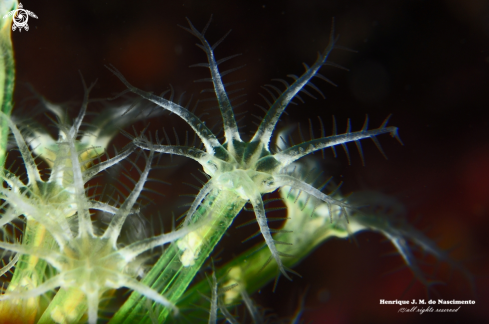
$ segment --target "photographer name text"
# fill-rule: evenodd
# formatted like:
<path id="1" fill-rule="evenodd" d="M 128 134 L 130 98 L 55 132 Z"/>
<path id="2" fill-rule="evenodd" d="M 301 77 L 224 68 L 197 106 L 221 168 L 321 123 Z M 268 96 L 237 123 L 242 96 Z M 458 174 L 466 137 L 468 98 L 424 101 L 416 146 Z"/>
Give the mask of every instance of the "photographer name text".
<path id="1" fill-rule="evenodd" d="M 427 300 L 423 299 L 403 300 L 390 300 L 380 299 L 380 305 L 388 305 L 413 306 L 411 307 L 401 307 L 398 311 L 398 313 L 430 313 L 434 312 L 443 313 L 458 312 L 461 307 L 462 306 L 458 306 L 457 308 L 436 308 L 431 306 L 438 305 L 473 305 L 476 303 L 474 300 L 449 300 L 441 299 L 433 300 L 431 299 Z"/>

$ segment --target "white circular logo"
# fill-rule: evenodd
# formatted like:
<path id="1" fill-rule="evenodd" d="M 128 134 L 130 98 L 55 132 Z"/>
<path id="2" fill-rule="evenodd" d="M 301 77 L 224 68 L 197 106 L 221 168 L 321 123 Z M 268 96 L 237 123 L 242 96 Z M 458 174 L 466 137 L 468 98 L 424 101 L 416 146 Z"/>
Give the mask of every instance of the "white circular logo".
<path id="1" fill-rule="evenodd" d="M 5 19 L 9 17 L 13 17 L 12 31 L 15 31 L 18 27 L 19 31 L 21 31 L 23 27 L 27 32 L 29 29 L 29 27 L 27 23 L 28 21 L 28 17 L 30 16 L 37 19 L 38 17 L 31 11 L 23 9 L 23 4 L 19 3 L 18 9 L 14 10 L 11 11 L 4 16 L 2 17 Z"/>

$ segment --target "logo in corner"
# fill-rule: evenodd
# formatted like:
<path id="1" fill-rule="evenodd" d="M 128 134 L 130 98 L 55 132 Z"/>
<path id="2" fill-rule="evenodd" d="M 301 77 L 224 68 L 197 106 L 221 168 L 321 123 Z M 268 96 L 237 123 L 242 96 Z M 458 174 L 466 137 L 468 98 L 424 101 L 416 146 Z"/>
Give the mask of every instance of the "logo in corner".
<path id="1" fill-rule="evenodd" d="M 28 16 L 38 19 L 38 17 L 31 11 L 23 9 L 23 4 L 19 3 L 18 9 L 10 11 L 5 16 L 4 14 L 3 19 L 7 19 L 9 17 L 13 17 L 13 20 L 12 31 L 14 31 L 18 28 L 20 33 L 23 27 L 27 32 L 29 29 L 29 27 L 27 23 L 28 21 Z"/>

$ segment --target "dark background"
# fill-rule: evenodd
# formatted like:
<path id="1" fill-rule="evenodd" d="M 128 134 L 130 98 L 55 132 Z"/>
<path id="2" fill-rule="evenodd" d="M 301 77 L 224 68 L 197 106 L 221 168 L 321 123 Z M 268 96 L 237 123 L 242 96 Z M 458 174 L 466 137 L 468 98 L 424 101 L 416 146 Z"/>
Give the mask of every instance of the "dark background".
<path id="1" fill-rule="evenodd" d="M 29 18 L 30 31 L 13 34 L 17 71 L 16 101 L 20 107 L 28 95 L 23 83 L 28 83 L 52 102 L 81 101 L 83 92 L 78 69 L 88 82 L 99 79 L 91 98 L 105 98 L 125 89 L 123 84 L 103 66 L 110 63 L 116 66 L 131 83 L 144 90 L 160 93 L 171 83 L 177 96 L 186 90 L 185 101 L 203 86 L 192 81 L 207 76 L 203 68 L 188 69 L 189 65 L 205 61 L 205 55 L 194 44 L 197 40 L 176 25 L 186 25 L 186 16 L 201 30 L 212 13 L 214 17 L 206 36 L 211 44 L 232 28 L 232 33 L 216 50 L 217 59 L 240 52 L 244 55 L 223 64 L 224 68 L 247 65 L 224 80 L 245 80 L 246 104 L 236 110 L 249 112 L 241 123 L 244 135 L 255 131 L 251 114 L 264 115 L 254 104 L 266 105 L 258 94 L 269 80 L 303 72 L 302 61 L 311 64 L 327 44 L 333 16 L 340 45 L 358 52 L 336 50 L 330 60 L 347 68 L 349 72 L 327 67 L 320 72 L 339 85 L 335 88 L 320 80 L 314 82 L 326 94 L 327 100 L 305 98 L 305 104 L 290 107 L 278 128 L 300 123 L 306 134 L 310 117 L 317 137 L 320 131 L 317 116 L 321 116 L 329 134 L 332 114 L 336 117 L 340 131 L 346 129 L 346 118 L 351 118 L 353 131 L 360 129 L 367 113 L 374 128 L 392 113 L 390 125 L 397 125 L 404 147 L 386 135 L 379 138 L 390 160 L 385 160 L 372 143 L 363 141 L 366 165 L 362 167 L 358 152 L 351 146 L 352 165 L 348 166 L 345 154 L 340 148 L 336 160 L 328 153 L 323 165 L 337 181 L 344 181 L 343 191 L 376 190 L 396 197 L 406 205 L 411 219 L 420 218 L 419 226 L 444 249 L 458 247 L 451 254 L 473 273 L 477 288 L 476 296 L 470 294 L 468 282 L 460 274 L 440 275 L 447 285 L 436 288 L 442 298 L 475 299 L 476 306 L 463 306 L 456 314 L 397 314 L 398 306 L 379 305 L 379 299 L 427 298 L 424 287 L 417 282 L 403 295 L 413 276 L 407 269 L 390 274 L 402 264 L 400 256 L 385 256 L 393 248 L 376 234 L 359 234 L 357 245 L 347 240 L 326 242 L 296 269 L 304 277 L 289 283 L 282 280 L 275 295 L 268 286 L 253 296 L 257 303 L 274 311 L 282 318 L 293 315 L 301 296 L 308 287 L 303 318 L 306 323 L 404 323 L 415 322 L 474 323 L 488 320 L 488 277 L 489 143 L 487 113 L 489 106 L 489 2 L 480 0 L 412 1 L 246 1 L 24 1 L 24 8 L 33 11 L 40 19 Z M 166 195 L 150 208 L 162 210 L 162 215 L 182 214 L 181 203 L 192 201 L 178 196 L 182 193 L 196 194 L 193 188 L 182 186 L 182 182 L 198 183 L 189 173 L 201 178 L 198 165 L 174 157 L 174 168 L 152 174 L 173 184 L 157 189 Z M 232 229 L 232 236 L 219 246 L 223 259 L 246 249 L 239 241 L 247 237 L 240 230 Z M 175 115 L 151 121 L 153 129 L 164 127 L 171 133 L 174 126 L 181 138 L 188 129 Z M 235 221 L 238 225 L 254 215 L 248 213 Z"/>

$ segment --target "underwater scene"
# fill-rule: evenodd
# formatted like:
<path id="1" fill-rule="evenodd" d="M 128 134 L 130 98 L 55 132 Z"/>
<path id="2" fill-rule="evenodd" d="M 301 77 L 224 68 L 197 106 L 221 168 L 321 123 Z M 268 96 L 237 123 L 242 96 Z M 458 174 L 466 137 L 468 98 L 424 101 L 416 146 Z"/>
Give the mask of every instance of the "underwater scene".
<path id="1" fill-rule="evenodd" d="M 356 1 L 159 1 L 1 1 L 0 68 L 0 177 L 0 247 L 1 265 L 0 323 L 430 323 L 479 323 L 488 321 L 489 283 L 488 237 L 489 213 L 489 95 L 489 4 L 482 1 Z"/>

